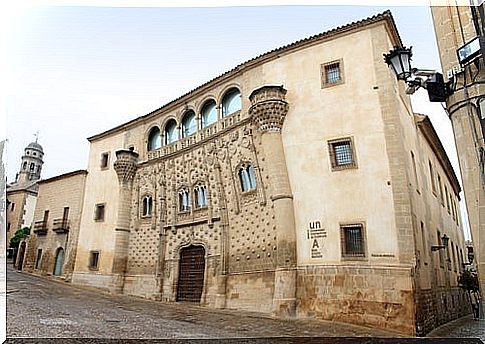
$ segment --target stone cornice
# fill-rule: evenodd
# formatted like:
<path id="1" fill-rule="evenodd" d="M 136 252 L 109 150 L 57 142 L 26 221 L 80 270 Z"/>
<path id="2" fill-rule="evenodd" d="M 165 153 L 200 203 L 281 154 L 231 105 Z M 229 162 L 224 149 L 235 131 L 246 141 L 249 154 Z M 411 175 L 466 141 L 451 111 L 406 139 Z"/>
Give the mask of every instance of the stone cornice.
<path id="1" fill-rule="evenodd" d="M 82 174 L 87 175 L 87 170 L 77 170 L 75 171 L 74 171 L 59 175 L 46 179 L 40 180 L 39 179 L 38 184 L 42 184 L 52 182 L 57 181 L 61 179 L 68 178 L 73 176 L 80 175 Z"/>
<path id="2" fill-rule="evenodd" d="M 192 90 L 159 108 L 145 115 L 139 117 L 106 131 L 88 138 L 90 142 L 100 139 L 108 135 L 127 130 L 134 126 L 149 120 L 153 117 L 162 114 L 162 112 L 169 112 L 184 104 L 189 101 L 189 98 L 198 96 L 242 73 L 254 68 L 262 64 L 276 59 L 283 55 L 312 46 L 331 39 L 357 31 L 367 26 L 375 25 L 376 23 L 383 22 L 393 42 L 393 45 L 402 45 L 402 43 L 394 20 L 391 13 L 388 9 L 387 11 L 359 21 L 353 22 L 295 42 L 270 51 L 245 62 Z"/>

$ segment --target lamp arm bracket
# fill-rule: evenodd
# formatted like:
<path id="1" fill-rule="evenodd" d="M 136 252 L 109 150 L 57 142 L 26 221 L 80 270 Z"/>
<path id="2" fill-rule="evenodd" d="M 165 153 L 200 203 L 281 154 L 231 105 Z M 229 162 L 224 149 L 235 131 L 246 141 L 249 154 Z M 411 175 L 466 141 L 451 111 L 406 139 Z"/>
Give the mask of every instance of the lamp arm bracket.
<path id="1" fill-rule="evenodd" d="M 426 69 L 421 69 L 413 68 L 413 70 L 412 71 L 415 76 L 428 77 L 428 78 L 436 74 L 436 70 Z"/>

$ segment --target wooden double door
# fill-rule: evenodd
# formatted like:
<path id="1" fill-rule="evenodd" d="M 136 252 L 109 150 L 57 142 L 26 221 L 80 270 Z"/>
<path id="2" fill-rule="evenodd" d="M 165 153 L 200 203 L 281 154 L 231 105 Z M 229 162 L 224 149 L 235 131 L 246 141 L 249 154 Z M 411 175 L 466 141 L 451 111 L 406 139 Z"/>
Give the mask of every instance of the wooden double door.
<path id="1" fill-rule="evenodd" d="M 180 253 L 179 274 L 178 279 L 177 294 L 176 301 L 194 302 L 199 303 L 202 295 L 204 283 L 205 259 L 205 249 L 201 246 L 196 246 L 192 245 L 182 249 Z"/>

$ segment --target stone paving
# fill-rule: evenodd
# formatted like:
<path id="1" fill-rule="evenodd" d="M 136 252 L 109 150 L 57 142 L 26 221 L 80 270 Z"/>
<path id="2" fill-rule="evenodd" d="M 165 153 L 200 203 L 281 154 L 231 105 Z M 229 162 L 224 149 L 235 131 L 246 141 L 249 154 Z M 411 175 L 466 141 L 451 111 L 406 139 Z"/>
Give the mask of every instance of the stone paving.
<path id="1" fill-rule="evenodd" d="M 428 335 L 428 337 L 450 337 L 461 338 L 465 337 L 470 338 L 478 338 L 485 342 L 485 320 L 473 320 L 472 315 L 469 315 L 464 317 L 448 323 L 432 331 Z"/>
<path id="2" fill-rule="evenodd" d="M 214 310 L 187 304 L 168 304 L 131 297 L 112 295 L 70 285 L 66 283 L 17 272 L 8 267 L 7 274 L 7 337 L 16 342 L 22 338 L 111 338 L 126 339 L 130 338 L 145 339 L 155 338 L 176 339 L 187 339 L 236 338 L 249 340 L 256 337 L 268 339 L 278 337 L 280 343 L 317 343 L 317 337 L 358 337 L 369 340 L 369 337 L 392 338 L 401 338 L 400 344 L 415 341 L 392 332 L 345 324 L 307 319 L 291 320 L 284 320 L 265 317 L 260 314 L 233 310 Z M 341 342 L 336 339 L 327 343 L 337 344 Z M 307 337 L 302 341 L 298 341 L 302 337 Z M 290 336 L 295 339 L 289 341 Z"/>

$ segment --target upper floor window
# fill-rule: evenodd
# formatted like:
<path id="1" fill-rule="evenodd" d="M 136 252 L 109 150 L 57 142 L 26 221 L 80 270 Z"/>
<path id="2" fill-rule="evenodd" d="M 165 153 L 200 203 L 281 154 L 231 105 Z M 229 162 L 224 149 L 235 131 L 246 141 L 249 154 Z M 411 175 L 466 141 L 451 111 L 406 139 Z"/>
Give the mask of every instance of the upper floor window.
<path id="1" fill-rule="evenodd" d="M 153 201 L 151 196 L 147 195 L 143 197 L 142 204 L 142 216 L 145 217 L 149 217 L 152 215 L 153 205 Z"/>
<path id="2" fill-rule="evenodd" d="M 160 129 L 157 127 L 155 127 L 150 130 L 148 137 L 148 142 L 147 147 L 148 151 L 159 149 L 161 146 L 161 142 Z"/>
<path id="3" fill-rule="evenodd" d="M 35 165 L 36 164 L 32 163 L 30 165 L 30 171 L 34 171 L 35 169 Z"/>
<path id="4" fill-rule="evenodd" d="M 357 167 L 351 138 L 345 138 L 343 139 L 333 140 L 328 142 L 332 170 L 337 170 L 349 168 L 353 168 Z"/>
<path id="5" fill-rule="evenodd" d="M 195 207 L 198 208 L 206 207 L 208 204 L 208 199 L 207 188 L 205 185 L 199 184 L 194 189 Z"/>
<path id="6" fill-rule="evenodd" d="M 26 170 L 27 168 L 27 162 L 24 162 L 23 165 L 23 170 Z"/>
<path id="7" fill-rule="evenodd" d="M 241 187 L 241 188 L 243 192 L 252 190 L 256 188 L 256 179 L 254 169 L 251 165 L 247 164 L 249 165 L 242 165 L 239 170 L 239 173 L 238 171 Z"/>
<path id="8" fill-rule="evenodd" d="M 240 110 L 241 110 L 242 105 L 241 104 L 241 96 L 240 91 L 236 88 L 232 88 L 225 94 L 222 100 L 222 117 L 225 117 L 231 114 Z"/>
<path id="9" fill-rule="evenodd" d="M 109 162 L 109 153 L 102 153 L 101 157 L 101 161 L 100 165 L 101 169 L 105 169 L 108 168 Z"/>
<path id="10" fill-rule="evenodd" d="M 339 84 L 343 82 L 343 77 L 342 62 L 340 59 L 339 61 L 335 61 L 327 63 L 321 65 L 321 78 L 322 88 L 331 86 Z"/>
<path id="11" fill-rule="evenodd" d="M 443 190 L 443 186 L 441 181 L 441 177 L 438 173 L 438 183 L 440 195 L 441 202 L 444 207 L 444 201 Z"/>
<path id="12" fill-rule="evenodd" d="M 189 110 L 184 116 L 182 122 L 182 135 L 183 137 L 187 137 L 195 133 L 197 129 L 196 118 L 194 111 Z"/>
<path id="13" fill-rule="evenodd" d="M 172 120 L 169 120 L 165 127 L 164 133 L 165 139 L 165 144 L 168 145 L 174 142 L 178 139 L 177 127 L 177 123 L 174 119 L 170 119 Z"/>
<path id="14" fill-rule="evenodd" d="M 190 193 L 188 189 L 186 188 L 182 188 L 179 192 L 179 211 L 189 211 L 191 207 L 191 202 Z"/>
<path id="15" fill-rule="evenodd" d="M 431 161 L 429 161 L 429 165 L 430 175 L 431 185 L 433 193 L 436 195 L 436 186 L 434 174 L 433 167 Z"/>
<path id="16" fill-rule="evenodd" d="M 217 120 L 217 115 L 216 102 L 213 100 L 208 100 L 203 106 L 201 112 L 202 123 L 202 127 L 204 128 L 216 122 Z"/>

